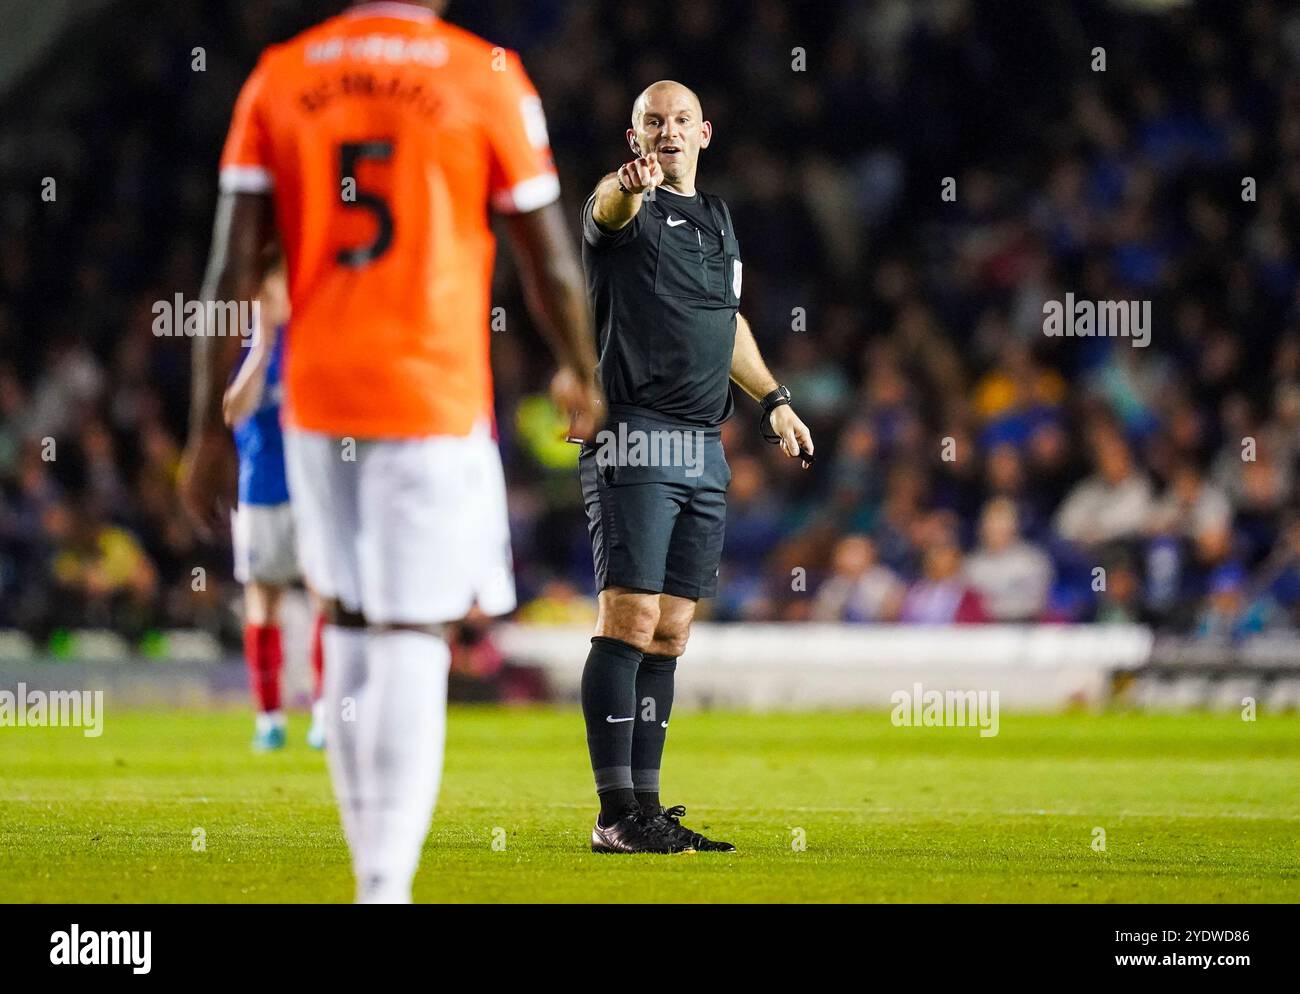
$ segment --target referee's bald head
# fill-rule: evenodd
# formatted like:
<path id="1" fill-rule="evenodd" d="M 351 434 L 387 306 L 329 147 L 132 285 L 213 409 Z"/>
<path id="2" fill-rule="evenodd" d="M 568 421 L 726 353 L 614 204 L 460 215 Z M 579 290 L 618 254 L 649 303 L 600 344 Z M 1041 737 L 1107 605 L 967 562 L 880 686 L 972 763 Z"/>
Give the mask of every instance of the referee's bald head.
<path id="1" fill-rule="evenodd" d="M 685 85 L 673 80 L 661 80 L 651 84 L 640 93 L 633 104 L 631 122 L 634 129 L 639 127 L 641 116 L 654 96 L 665 96 L 671 100 L 675 98 L 684 99 L 691 103 L 696 114 L 702 119 L 702 106 L 696 93 Z"/>
<path id="2" fill-rule="evenodd" d="M 711 123 L 704 119 L 700 101 L 695 92 L 683 84 L 672 80 L 660 80 L 649 85 L 639 94 L 633 105 L 631 127 L 627 132 L 627 141 L 636 155 L 645 156 L 655 153 L 669 187 L 680 186 L 692 193 L 699 151 L 709 145 L 712 134 Z"/>

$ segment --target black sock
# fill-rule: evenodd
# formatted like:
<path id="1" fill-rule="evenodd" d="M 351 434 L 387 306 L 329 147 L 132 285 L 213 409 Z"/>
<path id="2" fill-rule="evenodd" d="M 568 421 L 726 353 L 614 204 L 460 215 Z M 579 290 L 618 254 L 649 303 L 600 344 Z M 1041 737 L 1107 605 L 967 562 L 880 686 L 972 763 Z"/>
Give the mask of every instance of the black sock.
<path id="1" fill-rule="evenodd" d="M 636 677 L 642 654 L 640 650 L 618 639 L 596 636 L 591 639 L 591 648 L 582 674 L 581 695 L 590 759 L 601 804 L 601 824 L 607 824 L 628 808 L 634 799 L 631 761 L 636 699 Z"/>
<path id="2" fill-rule="evenodd" d="M 625 816 L 636 801 L 636 796 L 632 788 L 615 788 L 597 794 L 600 802 L 599 824 L 603 827 L 607 827 Z"/>
<path id="3" fill-rule="evenodd" d="M 653 810 L 659 808 L 660 769 L 674 693 L 676 658 L 646 653 L 642 658 L 636 677 L 637 719 L 634 723 L 631 757 L 632 776 L 636 799 L 642 808 Z"/>

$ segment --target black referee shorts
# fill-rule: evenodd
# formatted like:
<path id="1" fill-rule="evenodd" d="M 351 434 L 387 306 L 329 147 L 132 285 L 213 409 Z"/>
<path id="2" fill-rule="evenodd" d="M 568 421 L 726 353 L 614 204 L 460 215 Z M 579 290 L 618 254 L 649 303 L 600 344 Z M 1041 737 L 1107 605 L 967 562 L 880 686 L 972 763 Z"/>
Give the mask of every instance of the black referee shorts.
<path id="1" fill-rule="evenodd" d="M 694 599 L 715 595 L 725 527 L 726 493 L 732 474 L 725 459 L 719 429 L 698 429 L 640 414 L 612 413 L 595 444 L 584 444 L 579 460 L 579 473 L 591 538 L 597 590 L 615 586 Z"/>

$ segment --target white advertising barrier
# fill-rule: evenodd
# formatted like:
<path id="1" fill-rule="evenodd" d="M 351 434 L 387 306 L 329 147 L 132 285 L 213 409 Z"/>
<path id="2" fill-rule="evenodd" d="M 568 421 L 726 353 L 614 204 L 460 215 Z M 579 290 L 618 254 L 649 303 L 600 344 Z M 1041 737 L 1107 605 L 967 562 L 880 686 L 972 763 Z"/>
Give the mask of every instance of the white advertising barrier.
<path id="1" fill-rule="evenodd" d="M 699 623 L 693 626 L 688 647 L 679 664 L 675 701 L 688 706 L 742 707 L 763 710 L 844 707 L 889 707 L 894 693 L 915 689 L 997 691 L 1002 708 L 1053 708 L 1069 702 L 1100 703 L 1107 695 L 1109 674 L 1113 669 L 1140 666 L 1150 660 L 1153 632 L 1142 626 L 1038 625 L 933 626 Z M 591 633 L 587 627 L 503 624 L 494 629 L 494 639 L 510 661 L 543 668 L 557 697 L 576 700 Z"/>

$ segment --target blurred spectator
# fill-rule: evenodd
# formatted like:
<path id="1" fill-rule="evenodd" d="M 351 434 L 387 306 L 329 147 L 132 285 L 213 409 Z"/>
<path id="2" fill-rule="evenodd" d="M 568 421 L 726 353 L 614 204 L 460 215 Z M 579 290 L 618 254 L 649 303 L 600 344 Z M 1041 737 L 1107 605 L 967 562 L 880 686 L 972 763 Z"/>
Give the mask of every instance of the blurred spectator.
<path id="1" fill-rule="evenodd" d="M 1045 610 L 1054 572 L 1050 558 L 1043 550 L 1021 538 L 1016 506 L 1006 498 L 996 498 L 986 505 L 980 519 L 980 544 L 967 560 L 964 575 L 979 596 L 990 619 L 1003 622 L 1021 622 L 1038 620 Z"/>
<path id="2" fill-rule="evenodd" d="M 982 377 L 975 387 L 974 406 L 985 425 L 981 440 L 982 445 L 990 448 L 1003 443 L 1025 444 L 1039 425 L 1055 418 L 1066 396 L 1066 383 L 1057 372 L 1038 367 L 1027 344 L 1013 339 L 1006 344 L 999 362 Z"/>
<path id="3" fill-rule="evenodd" d="M 851 396 L 852 385 L 842 368 L 827 355 L 820 353 L 812 336 L 797 331 L 791 336 L 780 365 L 784 380 L 794 394 L 800 398 L 800 412 L 806 412 L 807 417 L 820 419 L 839 416 Z"/>
<path id="4" fill-rule="evenodd" d="M 1190 462 L 1184 462 L 1177 467 L 1164 495 L 1153 506 L 1145 528 L 1151 535 L 1181 538 L 1194 543 L 1203 561 L 1212 562 L 1222 557 L 1229 550 L 1232 519 L 1232 508 L 1226 496 L 1213 484 L 1208 482 L 1198 468 Z"/>
<path id="5" fill-rule="evenodd" d="M 1072 489 L 1055 516 L 1055 530 L 1065 539 L 1085 547 L 1095 547 L 1137 534 L 1148 517 L 1151 505 L 1151 486 L 1134 465 L 1129 447 L 1122 437 L 1112 429 L 1099 429 L 1093 437 L 1093 459 L 1095 473 Z"/>
<path id="6" fill-rule="evenodd" d="M 1258 584 L 1261 594 L 1273 607 L 1270 620 L 1274 625 L 1300 629 L 1300 518 L 1291 518 L 1282 530 L 1280 539 L 1271 556 L 1260 568 Z"/>
<path id="7" fill-rule="evenodd" d="M 1101 588 L 1098 592 L 1098 604 L 1095 620 L 1103 624 L 1137 624 L 1145 620 L 1141 600 L 1141 580 L 1132 558 L 1125 555 L 1111 558 L 1103 566 Z"/>
<path id="8" fill-rule="evenodd" d="M 1024 460 L 1019 449 L 1010 443 L 1003 442 L 989 451 L 984 463 L 985 475 L 983 493 L 991 498 L 1003 498 L 1012 502 L 1015 508 L 1021 532 L 1027 537 L 1036 540 L 1047 537 L 1050 529 L 1047 517 L 1048 503 L 1037 496 L 1030 487 L 1027 480 Z"/>
<path id="9" fill-rule="evenodd" d="M 836 544 L 833 555 L 831 576 L 818 588 L 811 616 L 814 621 L 875 622 L 896 620 L 900 612 L 905 586 L 892 571 L 877 562 L 875 546 L 869 535 L 847 535 Z"/>
<path id="10" fill-rule="evenodd" d="M 59 595 L 53 603 L 53 621 L 64 626 L 81 625 L 119 628 L 138 635 L 153 619 L 153 598 L 157 588 L 157 577 L 153 565 L 135 538 L 127 530 L 104 523 L 98 507 L 86 500 L 74 511 L 63 502 L 52 504 L 44 514 L 44 527 L 54 543 L 48 568 Z"/>
<path id="11" fill-rule="evenodd" d="M 1210 578 L 1208 598 L 1197 619 L 1195 633 L 1197 637 L 1219 641 L 1234 641 L 1263 630 L 1268 619 L 1264 602 L 1254 601 L 1248 596 L 1246 571 L 1236 562 L 1217 568 Z"/>
<path id="12" fill-rule="evenodd" d="M 884 483 L 878 467 L 878 440 L 869 422 L 861 418 L 855 418 L 847 423 L 839 435 L 834 460 L 828 468 L 828 505 L 843 521 L 848 530 L 870 529 L 878 512 Z M 728 498 L 729 506 L 734 494 L 735 476 Z"/>
<path id="13" fill-rule="evenodd" d="M 913 583 L 906 592 L 900 614 L 900 620 L 911 623 L 930 624 L 957 624 L 983 622 L 989 620 L 980 595 L 962 576 L 962 557 L 960 548 L 951 534 L 945 534 L 933 540 L 925 550 L 922 578 Z"/>

